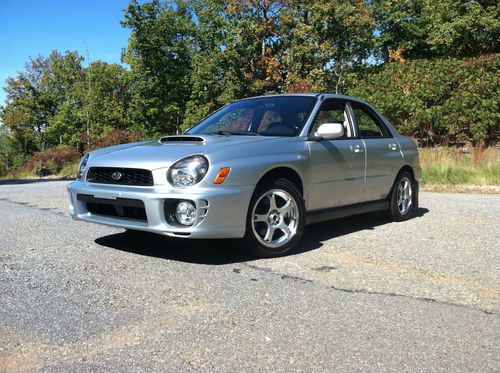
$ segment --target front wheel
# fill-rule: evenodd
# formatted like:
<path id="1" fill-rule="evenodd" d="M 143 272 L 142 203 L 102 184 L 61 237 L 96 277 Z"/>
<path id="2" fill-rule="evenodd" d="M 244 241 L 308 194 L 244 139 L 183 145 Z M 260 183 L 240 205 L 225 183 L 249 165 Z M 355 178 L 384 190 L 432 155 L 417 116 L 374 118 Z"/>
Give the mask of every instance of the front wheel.
<path id="1" fill-rule="evenodd" d="M 304 203 L 295 185 L 287 179 L 279 178 L 277 180 L 257 189 L 254 194 L 251 201 L 248 213 L 245 239 L 247 248 L 255 255 L 264 258 L 280 256 L 284 255 L 290 252 L 299 242 L 303 232 L 305 224 L 305 212 Z"/>
<path id="2" fill-rule="evenodd" d="M 389 213 L 391 218 L 396 221 L 403 221 L 412 217 L 416 207 L 417 196 L 418 190 L 415 186 L 413 178 L 409 172 L 402 172 L 395 181 L 390 200 L 390 206 Z"/>

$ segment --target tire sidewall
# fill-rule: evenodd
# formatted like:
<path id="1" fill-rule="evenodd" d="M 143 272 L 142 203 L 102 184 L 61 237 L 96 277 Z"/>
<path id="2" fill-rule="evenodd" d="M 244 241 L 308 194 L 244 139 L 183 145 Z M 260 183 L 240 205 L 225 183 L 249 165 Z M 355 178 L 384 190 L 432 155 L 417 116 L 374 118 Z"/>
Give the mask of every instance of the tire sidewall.
<path id="1" fill-rule="evenodd" d="M 294 249 L 301 239 L 305 225 L 305 211 L 304 202 L 296 186 L 288 180 L 283 178 L 278 178 L 257 188 L 252 196 L 249 206 L 246 221 L 246 232 L 244 240 L 245 240 L 246 246 L 254 255 L 264 258 L 282 256 L 287 254 Z M 285 244 L 276 248 L 271 248 L 264 245 L 255 237 L 253 228 L 252 227 L 252 214 L 255 204 L 261 195 L 272 189 L 280 189 L 288 193 L 295 201 L 298 211 L 297 229 L 293 238 Z"/>

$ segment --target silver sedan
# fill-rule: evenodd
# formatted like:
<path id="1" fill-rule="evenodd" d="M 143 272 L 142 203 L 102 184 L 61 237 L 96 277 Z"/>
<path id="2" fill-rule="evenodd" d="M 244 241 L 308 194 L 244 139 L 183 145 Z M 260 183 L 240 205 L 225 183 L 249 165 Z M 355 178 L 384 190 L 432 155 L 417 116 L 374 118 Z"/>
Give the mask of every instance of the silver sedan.
<path id="1" fill-rule="evenodd" d="M 410 218 L 418 204 L 418 187 L 421 172 L 415 143 L 407 137 L 400 135 L 388 120 L 371 105 L 353 97 L 330 94 L 289 94 L 249 98 L 226 105 L 181 135 L 163 137 L 157 140 L 103 148 L 86 154 L 79 163 L 77 180 L 69 185 L 70 214 L 74 219 L 183 238 L 243 238 L 246 245 L 255 255 L 262 257 L 284 255 L 294 248 L 300 240 L 306 224 L 370 211 L 385 210 L 394 220 L 401 221 Z"/>

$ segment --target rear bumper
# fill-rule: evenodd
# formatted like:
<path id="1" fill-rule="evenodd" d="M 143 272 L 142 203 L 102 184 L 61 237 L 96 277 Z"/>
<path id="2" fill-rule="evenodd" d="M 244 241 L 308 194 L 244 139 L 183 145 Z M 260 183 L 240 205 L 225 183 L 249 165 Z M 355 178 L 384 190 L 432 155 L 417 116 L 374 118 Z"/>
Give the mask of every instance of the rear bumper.
<path id="1" fill-rule="evenodd" d="M 79 181 L 68 184 L 70 204 L 70 214 L 74 219 L 101 224 L 129 229 L 146 231 L 169 236 L 188 238 L 240 238 L 244 236 L 245 232 L 247 212 L 254 186 L 226 186 L 194 187 L 181 190 L 172 189 L 167 186 L 155 187 L 137 187 L 96 184 Z M 197 208 L 196 222 L 191 227 L 185 227 L 171 222 L 165 214 L 165 203 L 173 200 L 186 200 L 193 201 Z M 92 203 L 104 204 L 105 209 L 96 209 Z M 123 209 L 130 209 L 131 214 L 123 214 Z"/>

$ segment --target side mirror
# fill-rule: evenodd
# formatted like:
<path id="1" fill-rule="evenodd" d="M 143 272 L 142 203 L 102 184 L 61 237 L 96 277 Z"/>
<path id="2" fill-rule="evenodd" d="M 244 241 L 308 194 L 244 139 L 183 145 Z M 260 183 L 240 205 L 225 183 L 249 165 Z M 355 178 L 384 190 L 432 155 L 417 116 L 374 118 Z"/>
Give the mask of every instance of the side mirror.
<path id="1" fill-rule="evenodd" d="M 335 123 L 324 123 L 319 126 L 316 130 L 314 134 L 316 138 L 328 140 L 333 139 L 339 138 L 343 136 L 344 136 L 344 128 L 343 124 L 338 122 L 333 122 Z"/>

